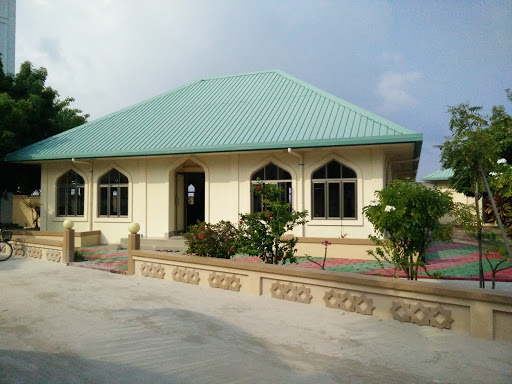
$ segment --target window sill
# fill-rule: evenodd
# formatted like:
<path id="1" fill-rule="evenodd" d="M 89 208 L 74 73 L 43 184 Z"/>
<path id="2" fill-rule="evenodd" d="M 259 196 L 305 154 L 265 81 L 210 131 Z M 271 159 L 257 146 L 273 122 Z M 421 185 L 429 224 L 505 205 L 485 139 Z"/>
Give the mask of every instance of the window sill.
<path id="1" fill-rule="evenodd" d="M 87 218 L 83 216 L 59 216 L 53 218 L 53 222 L 63 222 L 68 219 L 70 219 L 74 221 L 75 222 L 88 222 L 88 218 Z"/>
<path id="2" fill-rule="evenodd" d="M 309 222 L 306 224 L 309 226 L 359 226 L 363 225 L 363 221 L 362 218 L 354 219 L 327 219 L 315 218 L 311 218 Z"/>
<path id="3" fill-rule="evenodd" d="M 95 224 L 96 223 L 129 223 L 132 221 L 130 217 L 98 217 L 94 219 Z"/>

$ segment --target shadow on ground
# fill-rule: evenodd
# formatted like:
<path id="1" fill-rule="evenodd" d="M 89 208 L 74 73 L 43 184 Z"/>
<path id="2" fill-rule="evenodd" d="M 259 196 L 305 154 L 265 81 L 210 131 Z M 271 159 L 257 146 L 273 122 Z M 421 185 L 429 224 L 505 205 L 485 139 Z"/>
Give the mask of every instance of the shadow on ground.
<path id="1" fill-rule="evenodd" d="M 66 352 L 54 353 L 47 351 L 28 351 L 14 349 L 0 350 L 0 383 L 220 383 L 333 383 L 381 383 L 385 382 L 404 383 L 429 383 L 426 378 L 373 363 L 366 364 L 350 358 L 338 359 L 311 351 L 304 350 L 300 343 L 284 345 L 270 344 L 252 336 L 228 323 L 196 312 L 174 309 L 160 308 L 156 309 L 131 309 L 116 311 L 112 319 L 120 324 L 120 330 L 108 334 L 98 325 L 98 333 L 90 332 L 86 339 L 77 337 L 75 345 L 68 345 Z M 48 349 L 61 350 L 66 343 L 41 339 L 36 343 Z M 4 320 L 0 332 L 10 332 Z M 25 346 L 20 342 L 20 349 Z"/>

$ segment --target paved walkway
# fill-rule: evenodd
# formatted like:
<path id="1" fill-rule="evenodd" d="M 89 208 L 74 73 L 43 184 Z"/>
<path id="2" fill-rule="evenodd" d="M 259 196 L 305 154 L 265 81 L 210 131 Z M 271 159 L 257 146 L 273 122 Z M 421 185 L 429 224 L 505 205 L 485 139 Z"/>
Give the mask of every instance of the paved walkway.
<path id="1" fill-rule="evenodd" d="M 512 375 L 512 343 L 481 340 L 451 331 L 400 323 L 312 305 L 308 305 L 167 281 L 102 273 L 94 270 L 70 267 L 34 259 L 14 258 L 0 264 L 0 383 L 333 383 L 508 383 Z"/>

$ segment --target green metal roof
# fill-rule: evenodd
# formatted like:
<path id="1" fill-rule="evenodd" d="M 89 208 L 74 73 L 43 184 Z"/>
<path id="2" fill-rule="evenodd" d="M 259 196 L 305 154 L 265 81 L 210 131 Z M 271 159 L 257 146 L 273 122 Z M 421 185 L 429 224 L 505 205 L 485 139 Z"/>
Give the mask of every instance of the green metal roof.
<path id="1" fill-rule="evenodd" d="M 274 70 L 201 80 L 170 91 L 161 95 L 41 141 L 6 156 L 5 161 L 31 161 L 78 158 L 94 158 L 239 151 L 271 149 L 319 147 L 415 142 L 415 156 L 419 155 L 423 134 L 418 134 L 316 88 L 280 71 Z"/>
<path id="2" fill-rule="evenodd" d="M 422 181 L 448 181 L 453 175 L 454 174 L 452 168 L 447 168 L 449 169 L 442 169 L 432 173 L 422 178 Z"/>

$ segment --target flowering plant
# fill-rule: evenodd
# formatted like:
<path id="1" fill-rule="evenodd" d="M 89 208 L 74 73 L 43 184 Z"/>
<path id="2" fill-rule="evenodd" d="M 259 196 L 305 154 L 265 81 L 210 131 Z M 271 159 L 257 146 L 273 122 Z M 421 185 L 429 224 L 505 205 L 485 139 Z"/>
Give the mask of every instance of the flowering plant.
<path id="1" fill-rule="evenodd" d="M 265 208 L 263 212 L 246 213 L 240 215 L 239 235 L 236 245 L 238 251 L 254 256 L 259 256 L 265 263 L 278 264 L 295 263 L 295 246 L 298 240 L 294 235 L 282 237 L 287 231 L 291 231 L 297 225 L 302 225 L 306 223 L 307 211 L 299 212 L 292 209 L 289 203 L 282 200 L 283 193 L 282 189 L 273 184 L 269 184 L 263 185 L 259 184 L 251 188 L 255 195 L 261 197 Z"/>
<path id="2" fill-rule="evenodd" d="M 325 269 L 325 266 L 327 254 L 327 247 L 332 244 L 327 240 L 325 240 L 320 244 L 324 245 L 324 254 L 323 263 L 321 264 L 318 262 L 312 259 L 313 258 L 307 255 L 305 257 L 311 262 L 312 262 L 317 265 L 323 270 Z"/>
<path id="3" fill-rule="evenodd" d="M 188 232 L 184 234 L 186 246 L 188 246 L 187 253 L 194 254 L 200 256 L 223 258 L 231 258 L 235 253 L 235 248 L 234 246 L 238 232 L 231 222 L 227 221 L 220 221 L 219 223 L 213 224 L 202 222 L 189 227 Z"/>
<path id="4" fill-rule="evenodd" d="M 385 212 L 391 212 L 396 210 L 396 208 L 394 206 L 386 205 L 385 210 Z"/>
<path id="5" fill-rule="evenodd" d="M 433 240 L 446 240 L 451 237 L 452 227 L 440 224 L 439 220 L 446 214 L 452 211 L 454 205 L 449 194 L 437 190 L 433 190 L 416 183 L 397 180 L 380 191 L 375 192 L 379 202 L 373 201 L 367 206 L 363 208 L 363 213 L 373 225 L 377 236 L 369 235 L 370 239 L 378 246 L 375 251 L 371 250 L 366 252 L 375 257 L 379 262 L 386 261 L 394 264 L 396 270 L 403 270 L 408 279 L 416 280 L 419 267 L 425 267 L 424 259 L 427 249 Z"/>

